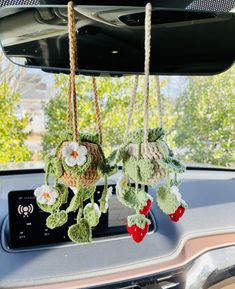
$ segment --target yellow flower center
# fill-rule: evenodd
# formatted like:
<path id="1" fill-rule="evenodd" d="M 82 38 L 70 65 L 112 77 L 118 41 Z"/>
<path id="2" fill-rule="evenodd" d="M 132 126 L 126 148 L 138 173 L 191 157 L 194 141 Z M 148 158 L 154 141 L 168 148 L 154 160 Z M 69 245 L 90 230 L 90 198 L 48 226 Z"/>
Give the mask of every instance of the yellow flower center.
<path id="1" fill-rule="evenodd" d="M 43 193 L 43 196 L 45 199 L 49 199 L 50 198 L 50 194 L 48 192 L 44 192 L 46 193 Z"/>
<path id="2" fill-rule="evenodd" d="M 77 151 L 72 151 L 71 154 L 72 157 L 75 158 L 79 156 L 77 155 L 79 155 Z"/>

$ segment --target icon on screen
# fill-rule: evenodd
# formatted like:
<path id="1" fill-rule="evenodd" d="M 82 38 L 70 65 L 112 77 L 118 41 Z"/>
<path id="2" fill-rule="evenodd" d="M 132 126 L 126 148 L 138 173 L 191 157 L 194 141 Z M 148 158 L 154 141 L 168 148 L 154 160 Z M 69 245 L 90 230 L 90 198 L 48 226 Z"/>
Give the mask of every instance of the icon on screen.
<path id="1" fill-rule="evenodd" d="M 21 215 L 23 215 L 23 217 L 29 217 L 29 214 L 32 214 L 34 209 L 34 208 L 32 204 L 27 205 L 29 206 L 25 206 L 19 205 L 18 208 L 18 213 Z"/>

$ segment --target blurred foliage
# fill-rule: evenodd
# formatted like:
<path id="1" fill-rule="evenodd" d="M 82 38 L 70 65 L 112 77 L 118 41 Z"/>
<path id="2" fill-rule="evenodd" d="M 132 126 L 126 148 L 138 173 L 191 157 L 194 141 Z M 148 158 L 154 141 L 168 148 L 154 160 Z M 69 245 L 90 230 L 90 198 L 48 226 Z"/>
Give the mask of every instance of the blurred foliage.
<path id="1" fill-rule="evenodd" d="M 175 130 L 176 134 L 175 138 L 176 146 L 180 148 L 186 148 L 181 153 L 183 159 L 187 161 L 204 163 L 227 166 L 235 166 L 235 66 L 226 72 L 215 76 L 201 77 L 190 77 L 185 91 L 182 96 L 177 99 L 176 112 L 176 119 Z"/>
<path id="2" fill-rule="evenodd" d="M 163 124 L 167 137 L 167 141 L 172 148 L 177 148 L 177 152 L 184 161 L 195 162 L 226 166 L 235 166 L 235 66 L 223 74 L 205 77 L 188 77 L 184 90 L 181 95 L 176 99 L 176 103 L 171 99 L 165 97 L 168 86 L 168 79 L 161 80 L 163 115 Z M 102 77 L 97 77 L 97 84 L 101 114 L 103 123 L 104 147 L 106 154 L 122 143 L 133 85 L 134 77 L 122 77 L 118 78 Z M 2 78 L 0 89 L 0 162 L 14 162 L 30 160 L 31 154 L 25 142 L 29 134 L 27 127 L 30 120 L 28 115 L 19 118 L 16 113 L 20 95 L 11 86 L 18 87 L 13 83 L 10 87 Z M 43 152 L 38 155 L 39 158 L 57 145 L 59 133 L 65 129 L 68 86 L 68 75 L 55 75 L 55 97 L 44 103 L 44 110 L 46 121 L 46 131 L 43 137 Z M 78 107 L 78 120 L 79 130 L 85 132 L 96 132 L 95 115 L 92 103 L 93 93 L 90 77 L 79 76 L 76 80 Z M 130 131 L 143 126 L 143 77 L 140 78 L 132 124 Z M 155 77 L 150 77 L 150 102 L 149 127 L 153 128 L 158 126 L 158 115 Z M 2 72 L 1 76 L 7 77 Z"/>
<path id="3" fill-rule="evenodd" d="M 26 161 L 31 159 L 31 154 L 28 148 L 25 144 L 25 141 L 30 133 L 25 130 L 30 120 L 28 114 L 20 118 L 16 115 L 16 109 L 19 102 L 20 94 L 12 91 L 7 84 L 3 82 L 0 86 L 0 141 L 0 163 L 15 162 Z"/>
<path id="4" fill-rule="evenodd" d="M 119 78 L 101 77 L 97 77 L 97 85 L 101 115 L 103 125 L 104 147 L 106 153 L 110 153 L 111 149 L 122 143 L 125 128 L 132 89 L 134 81 L 134 77 L 123 77 Z M 43 138 L 43 151 L 46 152 L 55 147 L 57 143 L 58 135 L 61 131 L 65 129 L 66 115 L 66 107 L 68 88 L 68 76 L 63 75 L 55 76 L 55 85 L 57 89 L 56 96 L 43 106 L 46 118 L 46 132 Z M 76 78 L 76 84 L 78 104 L 78 121 L 80 131 L 87 132 L 96 132 L 95 115 L 92 103 L 93 95 L 91 81 L 90 77 L 81 76 Z M 140 77 L 134 112 L 132 120 L 131 130 L 143 126 L 143 77 Z M 153 128 L 157 126 L 158 122 L 156 88 L 156 82 L 154 77 L 151 77 L 150 92 L 150 103 L 149 126 Z M 164 114 L 163 119 L 164 126 L 166 130 L 174 125 L 175 119 L 172 113 L 173 109 L 171 102 L 166 100 L 162 94 L 162 102 Z M 161 82 L 162 87 L 167 83 Z M 168 141 L 173 142 L 172 136 Z"/>

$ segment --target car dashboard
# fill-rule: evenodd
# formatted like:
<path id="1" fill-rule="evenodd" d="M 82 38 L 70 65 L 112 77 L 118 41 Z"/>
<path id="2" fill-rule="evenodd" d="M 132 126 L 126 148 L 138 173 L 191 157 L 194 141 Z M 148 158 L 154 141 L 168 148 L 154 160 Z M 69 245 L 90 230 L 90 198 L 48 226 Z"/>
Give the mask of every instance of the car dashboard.
<path id="1" fill-rule="evenodd" d="M 0 178 L 0 216 L 1 236 L 0 259 L 0 288 L 102 288 L 210 288 L 225 279 L 232 278 L 235 266 L 235 213 L 234 209 L 235 195 L 235 175 L 233 171 L 198 169 L 189 169 L 181 175 L 182 183 L 180 187 L 183 197 L 190 206 L 184 216 L 178 223 L 172 223 L 168 217 L 162 213 L 154 202 L 151 210 L 152 228 L 143 243 L 137 244 L 123 231 L 108 235 L 97 235 L 91 244 L 79 245 L 69 242 L 50 242 L 46 244 L 29 244 L 25 247 L 11 248 L 9 241 L 9 223 L 8 200 L 9 192 L 24 192 L 32 190 L 43 183 L 44 175 L 42 170 L 30 171 L 26 173 L 14 171 L 10 174 L 2 172 Z M 109 178 L 109 184 L 115 186 L 119 173 Z M 155 198 L 157 188 L 148 188 L 149 193 Z M 40 228 L 36 226 L 35 236 L 40 233 Z M 18 212 L 21 219 L 23 211 L 21 207 Z M 115 194 L 111 197 L 116 205 L 116 198 Z M 125 227 L 125 221 L 121 218 L 123 225 Z M 98 185 L 103 185 L 101 180 Z"/>

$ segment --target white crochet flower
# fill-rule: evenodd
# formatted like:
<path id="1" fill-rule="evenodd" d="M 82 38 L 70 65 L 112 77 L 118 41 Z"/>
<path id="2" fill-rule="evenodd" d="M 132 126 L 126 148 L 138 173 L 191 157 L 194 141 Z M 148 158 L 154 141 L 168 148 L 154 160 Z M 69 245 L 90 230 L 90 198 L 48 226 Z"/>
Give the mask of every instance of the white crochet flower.
<path id="1" fill-rule="evenodd" d="M 42 186 L 35 189 L 34 194 L 36 196 L 37 202 L 42 204 L 53 205 L 55 202 L 58 196 L 58 194 L 57 190 L 47 185 L 42 185 Z"/>
<path id="2" fill-rule="evenodd" d="M 87 148 L 85 147 L 86 146 L 80 145 L 76 142 L 69 142 L 62 150 L 62 155 L 65 159 L 65 162 L 68 166 L 73 167 L 76 165 L 80 166 L 84 165 L 87 159 L 86 154 L 87 156 Z"/>
<path id="3" fill-rule="evenodd" d="M 117 183 L 117 187 L 118 191 L 122 191 L 125 190 L 129 182 L 129 176 L 126 174 L 122 174 L 120 178 L 118 179 Z"/>
<path id="4" fill-rule="evenodd" d="M 84 207 L 84 210 L 86 210 L 86 208 L 91 208 L 93 206 L 94 209 L 98 217 L 99 219 L 101 215 L 101 213 L 100 209 L 98 205 L 99 204 L 93 203 L 95 204 L 89 203 Z"/>
<path id="5" fill-rule="evenodd" d="M 105 199 L 105 210 L 107 210 L 109 206 L 109 200 L 112 195 L 113 188 L 111 187 L 110 186 L 107 190 L 107 193 Z"/>
<path id="6" fill-rule="evenodd" d="M 170 189 L 171 194 L 175 195 L 178 202 L 181 202 L 182 198 L 181 193 L 180 195 L 179 188 L 176 186 L 172 186 Z"/>

